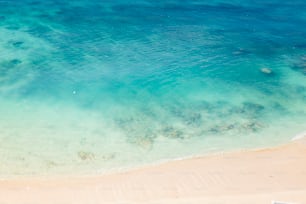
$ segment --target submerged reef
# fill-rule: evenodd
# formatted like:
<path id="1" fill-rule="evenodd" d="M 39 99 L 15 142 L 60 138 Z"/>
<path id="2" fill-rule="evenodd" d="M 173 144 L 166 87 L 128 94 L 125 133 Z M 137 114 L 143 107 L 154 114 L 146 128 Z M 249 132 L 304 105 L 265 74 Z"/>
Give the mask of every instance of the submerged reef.
<path id="1" fill-rule="evenodd" d="M 164 138 L 181 141 L 190 139 L 196 137 L 201 137 L 225 135 L 244 134 L 254 133 L 262 130 L 268 126 L 260 120 L 265 113 L 265 106 L 258 103 L 248 102 L 243 102 L 239 105 L 235 105 L 225 101 L 208 102 L 206 101 L 199 101 L 199 102 L 190 106 L 186 104 L 169 104 L 163 107 L 163 112 L 159 114 L 148 106 L 145 112 L 140 112 L 134 115 L 125 118 L 121 117 L 116 119 L 116 125 L 125 136 L 127 141 L 132 144 L 148 150 L 152 148 L 157 138 Z"/>

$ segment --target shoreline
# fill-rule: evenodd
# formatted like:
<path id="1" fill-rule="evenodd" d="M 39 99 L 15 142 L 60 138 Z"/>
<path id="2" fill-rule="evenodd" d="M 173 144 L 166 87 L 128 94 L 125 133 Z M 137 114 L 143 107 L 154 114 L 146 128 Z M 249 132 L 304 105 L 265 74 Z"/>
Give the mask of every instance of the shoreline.
<path id="1" fill-rule="evenodd" d="M 224 153 L 171 161 L 157 165 L 143 167 L 127 171 L 103 175 L 93 175 L 77 177 L 32 178 L 10 179 L 0 180 L 0 203 L 20 203 L 29 204 L 40 203 L 49 204 L 74 203 L 78 204 L 85 203 L 197 203 L 225 203 L 230 200 L 236 203 L 270 203 L 274 200 L 291 203 L 306 203 L 306 139 L 304 138 L 275 147 Z"/>
<path id="2" fill-rule="evenodd" d="M 166 159 L 162 159 L 155 162 L 150 163 L 140 164 L 134 166 L 118 168 L 115 168 L 103 171 L 92 173 L 87 173 L 87 172 L 71 174 L 72 173 L 62 173 L 58 174 L 54 173 L 42 174 L 15 175 L 10 175 L 2 177 L 0 176 L 0 181 L 21 180 L 37 180 L 56 179 L 60 179 L 67 178 L 71 179 L 90 178 L 94 178 L 103 176 L 107 176 L 117 174 L 121 174 L 139 170 L 143 169 L 152 168 L 171 163 L 180 161 L 206 158 L 231 154 L 241 154 L 245 152 L 250 152 L 248 151 L 255 152 L 265 150 L 272 150 L 280 147 L 285 146 L 293 142 L 305 139 L 306 141 L 306 132 L 302 132 L 293 137 L 292 139 L 286 142 L 281 143 L 262 147 L 257 147 L 236 149 L 220 151 L 213 152 L 201 154 L 196 154 L 182 157 Z"/>

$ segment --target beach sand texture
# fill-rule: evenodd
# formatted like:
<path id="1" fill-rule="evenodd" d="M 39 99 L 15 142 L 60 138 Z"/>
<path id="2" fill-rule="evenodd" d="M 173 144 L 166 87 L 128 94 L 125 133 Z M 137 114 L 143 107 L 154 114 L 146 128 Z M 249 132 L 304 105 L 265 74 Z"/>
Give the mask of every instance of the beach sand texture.
<path id="1" fill-rule="evenodd" d="M 290 203 L 306 203 L 306 139 L 301 139 L 279 147 L 255 150 L 250 150 L 207 156 L 170 162 L 156 166 L 146 167 L 126 172 L 97 176 L 77 178 L 31 178 L 4 180 L 0 180 L 0 203 L 46 204 L 89 203 L 118 203 L 122 204 L 135 203 L 159 203 L 163 204 L 174 203 L 212 203 L 216 204 L 227 203 Z"/>

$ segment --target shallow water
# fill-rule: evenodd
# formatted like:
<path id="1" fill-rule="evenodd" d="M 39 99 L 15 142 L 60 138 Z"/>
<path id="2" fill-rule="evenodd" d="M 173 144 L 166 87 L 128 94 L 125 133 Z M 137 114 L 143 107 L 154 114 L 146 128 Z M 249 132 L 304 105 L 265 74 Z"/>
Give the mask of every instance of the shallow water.
<path id="1" fill-rule="evenodd" d="M 306 2 L 302 0 L 288 2 L 274 1 L 237 1 L 221 0 L 209 1 L 193 0 L 189 1 L 107 0 L 101 1 L 87 0 L 69 1 L 47 0 L 9 0 L 0 2 L 0 176 L 101 173 L 109 170 L 157 162 L 162 160 L 236 149 L 269 146 L 287 142 L 295 135 L 306 130 L 306 37 Z"/>

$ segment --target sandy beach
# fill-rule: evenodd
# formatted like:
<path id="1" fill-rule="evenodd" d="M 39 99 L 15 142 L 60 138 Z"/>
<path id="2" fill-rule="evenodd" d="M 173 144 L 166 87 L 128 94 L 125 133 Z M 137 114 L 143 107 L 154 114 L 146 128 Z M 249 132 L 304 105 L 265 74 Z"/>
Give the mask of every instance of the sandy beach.
<path id="1" fill-rule="evenodd" d="M 14 204 L 20 203 L 25 204 L 65 204 L 72 203 L 76 204 L 113 203 L 127 204 L 134 203 L 170 204 L 175 203 L 189 204 L 210 203 L 216 204 L 227 203 L 243 203 L 247 204 L 258 203 L 299 203 L 306 203 L 306 139 L 301 139 L 279 147 L 256 150 L 233 152 L 170 162 L 163 164 L 111 175 L 96 176 L 79 178 L 32 178 L 0 180 L 0 204 Z"/>

